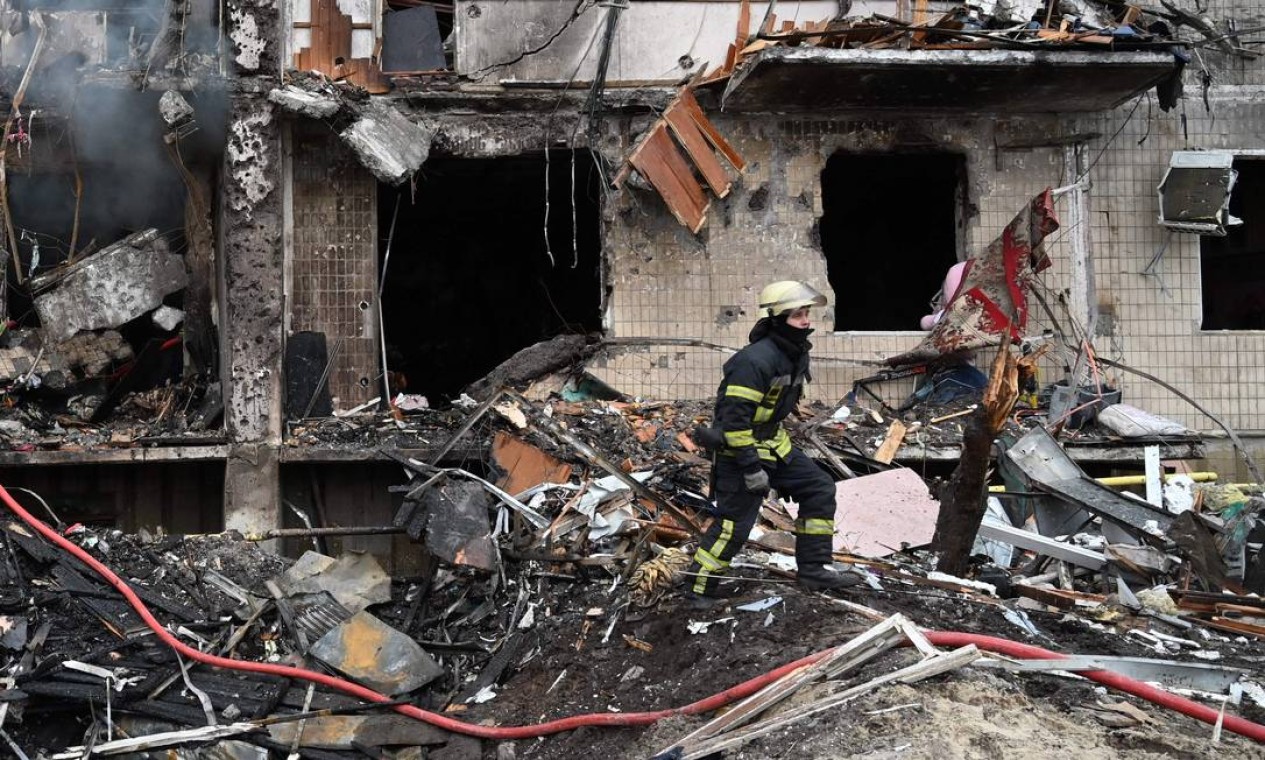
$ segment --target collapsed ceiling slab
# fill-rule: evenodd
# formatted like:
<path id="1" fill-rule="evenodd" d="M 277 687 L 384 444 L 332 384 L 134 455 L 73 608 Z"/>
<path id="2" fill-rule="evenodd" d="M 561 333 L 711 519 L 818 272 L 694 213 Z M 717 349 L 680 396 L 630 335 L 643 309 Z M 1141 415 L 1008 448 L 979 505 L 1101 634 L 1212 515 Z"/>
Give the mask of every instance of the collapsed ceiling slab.
<path id="1" fill-rule="evenodd" d="M 778 47 L 759 52 L 735 71 L 723 92 L 723 109 L 732 112 L 819 112 L 835 110 L 934 110 L 938 112 L 1054 113 L 1103 111 L 1110 109 L 1163 81 L 1178 69 L 1172 52 L 1129 51 L 923 50 L 917 51 Z"/>
<path id="2" fill-rule="evenodd" d="M 159 307 L 166 296 L 186 287 L 188 278 L 183 257 L 170 252 L 157 230 L 151 228 L 128 237 L 63 269 L 32 280 L 32 290 L 39 293 L 33 303 L 44 330 L 53 343 L 60 343 L 82 331 L 117 327 Z"/>
<path id="3" fill-rule="evenodd" d="M 413 122 L 390 105 L 366 98 L 354 100 L 332 87 L 324 86 L 315 91 L 292 84 L 270 91 L 269 100 L 294 114 L 325 121 L 334 124 L 340 140 L 350 147 L 362 165 L 381 181 L 391 185 L 399 185 L 411 177 L 427 159 L 434 134 L 433 128 Z"/>

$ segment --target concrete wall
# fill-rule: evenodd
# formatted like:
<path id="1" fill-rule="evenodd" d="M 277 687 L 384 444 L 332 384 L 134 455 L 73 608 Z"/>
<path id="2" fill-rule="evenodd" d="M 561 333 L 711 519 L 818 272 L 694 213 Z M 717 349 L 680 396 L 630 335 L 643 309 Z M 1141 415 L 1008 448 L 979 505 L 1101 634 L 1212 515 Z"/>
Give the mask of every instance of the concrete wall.
<path id="1" fill-rule="evenodd" d="M 1140 275 L 1168 234 L 1157 225 L 1156 187 L 1173 151 L 1206 148 L 1248 151 L 1265 150 L 1265 137 L 1258 128 L 1265 114 L 1265 64 L 1219 53 L 1208 45 L 1187 70 L 1187 98 L 1175 111 L 1162 114 L 1152 92 L 1109 113 L 1067 117 L 986 115 L 948 118 L 869 118 L 859 114 L 822 114 L 804 118 L 713 116 L 750 166 L 728 199 L 713 203 L 708 225 L 697 238 L 679 227 L 655 194 L 627 190 L 609 195 L 604 209 L 609 305 L 606 321 L 611 336 L 694 338 L 736 347 L 744 344 L 760 286 L 773 279 L 802 277 L 828 292 L 833 301 L 849 294 L 829 292 L 824 259 L 815 229 L 821 213 L 821 170 L 836 151 L 895 152 L 936 150 L 964 155 L 966 203 L 960 242 L 966 256 L 981 251 L 1029 198 L 1047 186 L 1061 186 L 1077 175 L 1075 152 L 1058 144 L 1080 140 L 1079 165 L 1091 165 L 1088 223 L 1069 223 L 1046 244 L 1055 266 L 1043 276 L 1044 291 L 1064 320 L 1062 301 L 1074 302 L 1070 241 L 1087 230 L 1096 290 L 1089 305 L 1100 312 L 1098 351 L 1176 384 L 1240 430 L 1265 430 L 1265 404 L 1260 403 L 1265 333 L 1200 331 L 1199 239 L 1175 234 L 1153 277 Z M 506 60 L 563 29 L 549 49 L 495 68 L 497 79 L 583 79 L 591 75 L 589 41 L 598 27 L 590 9 L 564 29 L 571 3 L 479 3 L 458 3 L 459 69 L 472 73 Z M 662 78 L 681 53 L 674 44 L 687 36 L 690 46 L 728 43 L 738 3 L 641 2 L 629 9 L 610 78 L 633 78 Z M 598 358 L 595 372 L 626 392 L 663 397 L 706 397 L 712 395 L 725 354 L 705 349 L 661 346 Z M 436 152 L 454 155 L 510 155 L 567 139 L 571 125 L 567 107 L 559 113 L 419 114 L 437 126 Z M 921 340 L 922 332 L 818 332 L 815 396 L 833 402 L 874 368 L 859 366 L 908 349 Z M 1207 431 L 1212 425 L 1180 399 L 1153 383 L 1112 373 L 1131 402 Z M 615 165 L 622 161 L 652 117 L 608 116 L 601 149 Z M 1241 29 L 1260 25 L 1265 11 L 1249 0 L 1214 2 L 1207 14 L 1215 19 L 1234 17 Z M 903 291 L 900 283 L 884 283 L 892 297 L 927 301 L 929 293 Z M 665 23 L 685 11 L 710 14 L 706 23 Z M 1199 86 L 1204 67 L 1213 77 L 1205 111 Z M 660 32 L 653 41 L 640 37 L 643 21 Z M 1027 332 L 1039 334 L 1046 320 L 1038 314 Z M 1066 221 L 1073 217 L 1065 197 L 1057 208 Z M 895 384 L 888 391 L 896 399 L 908 389 Z M 1048 146 L 999 150 L 1007 144 Z M 827 327 L 833 322 L 829 312 L 818 321 Z M 894 240 L 893 255 L 906 255 Z"/>
<path id="2" fill-rule="evenodd" d="M 1102 135 L 1083 146 L 1084 162 L 1091 163 L 1090 232 L 1098 305 L 1103 314 L 1096 342 L 1101 354 L 1159 376 L 1198 399 L 1232 426 L 1246 430 L 1265 430 L 1265 333 L 1258 331 L 1200 331 L 1199 237 L 1175 234 L 1158 268 L 1159 279 L 1140 274 L 1168 235 L 1157 223 L 1156 189 L 1172 151 L 1205 148 L 1251 151 L 1265 149 L 1265 137 L 1257 127 L 1265 117 L 1265 87 L 1216 87 L 1209 93 L 1210 113 L 1194 98 L 1172 113 L 1163 114 L 1148 96 L 1108 114 L 1077 118 L 996 118 L 869 121 L 846 118 L 799 120 L 717 118 L 717 123 L 749 162 L 749 170 L 729 198 L 713 204 L 707 228 L 696 239 L 674 222 L 657 197 L 627 192 L 617 195 L 608 211 L 607 242 L 612 288 L 609 328 L 613 336 L 693 337 L 736 347 L 744 344 L 760 286 L 773 279 L 803 278 L 828 291 L 824 261 L 813 227 L 821 213 L 820 173 L 834 151 L 899 151 L 912 144 L 966 155 L 968 203 L 976 211 L 965 219 L 965 250 L 971 255 L 983 249 L 1034 193 L 1066 183 L 1065 150 L 1057 147 L 998 152 L 994 145 L 1089 133 Z M 707 396 L 713 393 L 724 354 L 702 349 L 667 347 L 612 356 L 599 363 L 598 374 L 626 392 L 664 397 Z M 823 359 L 874 360 L 912 348 L 923 333 L 831 333 L 818 329 L 815 354 Z M 1114 373 L 1128 401 L 1201 430 L 1214 429 L 1208 420 L 1167 390 L 1146 381 Z M 1055 264 L 1042 278 L 1053 303 L 1069 293 L 1071 227 L 1064 227 L 1046 246 Z M 813 396 L 829 401 L 840 398 L 868 369 L 819 363 Z M 906 292 L 891 282 L 891 297 L 925 299 L 931 294 Z M 1260 64 L 1235 75 L 1255 79 Z M 1044 321 L 1038 317 L 1027 332 L 1039 335 Z M 1057 210 L 1066 219 L 1070 210 L 1062 199 Z M 833 319 L 828 312 L 818 322 L 829 327 Z M 901 254 L 899 241 L 893 241 L 893 255 Z M 848 293 L 829 293 L 833 302 Z M 893 386 L 893 398 L 907 389 Z"/>
<path id="3" fill-rule="evenodd" d="M 324 332 L 333 361 L 327 384 L 336 409 L 348 410 L 380 395 L 381 362 L 377 312 L 378 254 L 377 182 L 324 124 L 307 120 L 292 123 L 289 142 L 292 242 L 287 270 L 288 335 L 302 331 Z M 336 357 L 334 348 L 341 341 Z"/>
<path id="4" fill-rule="evenodd" d="M 458 0 L 456 16 L 457 72 L 492 84 L 501 80 L 592 81 L 599 57 L 607 9 L 593 2 L 580 6 L 571 0 L 517 0 L 511 3 L 476 0 Z M 607 80 L 676 80 L 699 72 L 705 65 L 709 71 L 724 63 L 729 45 L 735 40 L 741 5 L 737 0 L 638 0 L 621 13 L 617 37 L 610 58 Z M 779 19 L 803 23 L 829 20 L 836 15 L 841 5 L 835 0 L 798 0 L 794 3 L 782 3 L 776 10 Z M 755 31 L 764 17 L 768 2 L 751 2 L 751 31 Z M 583 7 L 578 16 L 571 20 L 576 7 Z"/>
<path id="5" fill-rule="evenodd" d="M 612 335 L 695 338 L 730 346 L 742 346 L 756 317 L 755 306 L 761 286 L 774 279 L 804 279 L 828 294 L 831 304 L 849 294 L 831 292 L 816 227 L 822 214 L 821 171 L 835 152 L 944 152 L 965 157 L 967 178 L 963 249 L 970 255 L 982 250 L 1028 199 L 1045 187 L 1062 184 L 1062 149 L 1048 148 L 994 155 L 993 141 L 1011 142 L 1014 136 L 1058 134 L 1063 125 L 1055 118 L 996 119 L 986 118 L 908 120 L 735 118 L 714 115 L 718 126 L 748 162 L 748 170 L 728 198 L 713 203 L 707 227 L 696 239 L 670 218 L 657 197 L 629 191 L 616 196 L 609 212 L 607 243 L 613 291 L 608 318 Z M 598 363 L 597 373 L 623 391 L 662 397 L 705 397 L 714 393 L 724 355 L 707 349 L 676 348 L 615 355 Z M 924 334 L 916 329 L 897 332 L 832 332 L 833 308 L 819 315 L 814 354 L 819 357 L 812 396 L 829 401 L 843 396 L 855 379 L 874 373 L 875 367 L 849 366 L 829 360 L 873 362 L 915 346 Z M 903 291 L 900 283 L 883 283 L 893 299 L 912 299 L 925 304 L 934 293 Z M 1057 266 L 1047 279 L 1053 289 L 1063 288 L 1066 268 Z M 893 239 L 891 255 L 919 259 Z M 1058 260 L 1066 244 L 1056 240 L 1050 252 Z M 862 263 L 854 274 L 859 287 L 866 287 Z M 895 399 L 908 390 L 897 383 L 889 389 Z M 918 224 L 917 209 L 907 209 L 909 224 Z"/>

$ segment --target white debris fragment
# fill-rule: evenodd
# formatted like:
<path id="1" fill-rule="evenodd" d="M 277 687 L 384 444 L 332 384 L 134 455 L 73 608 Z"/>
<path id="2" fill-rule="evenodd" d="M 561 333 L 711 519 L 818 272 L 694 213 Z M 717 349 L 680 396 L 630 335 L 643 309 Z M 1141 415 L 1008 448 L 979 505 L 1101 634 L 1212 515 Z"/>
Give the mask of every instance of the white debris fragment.
<path id="1" fill-rule="evenodd" d="M 466 700 L 469 703 L 482 704 L 495 698 L 497 695 L 495 691 L 495 684 L 489 684 L 481 689 L 473 696 Z"/>
<path id="2" fill-rule="evenodd" d="M 770 553 L 767 560 L 767 566 L 789 572 L 797 572 L 797 565 L 795 559 L 789 555 L 778 553 Z"/>
<path id="3" fill-rule="evenodd" d="M 1191 510 L 1194 505 L 1194 491 L 1195 485 L 1193 479 L 1186 475 L 1174 475 L 1163 485 L 1163 502 L 1168 511 L 1177 514 Z"/>
<path id="4" fill-rule="evenodd" d="M 1105 549 L 1107 542 L 1105 538 L 1101 535 L 1083 533 L 1079 533 L 1071 537 L 1070 541 L 1084 548 L 1096 551 L 1101 551 Z M 1064 540 L 1064 537 L 1059 537 L 1059 540 Z"/>
<path id="5" fill-rule="evenodd" d="M 709 628 L 713 625 L 734 621 L 736 619 L 731 616 L 711 621 L 695 621 L 691 620 L 687 625 L 687 629 L 691 634 L 695 635 L 707 632 Z"/>
<path id="6" fill-rule="evenodd" d="M 926 576 L 930 580 L 951 583 L 962 586 L 971 588 L 985 592 L 993 596 L 997 596 L 996 587 L 995 585 L 983 582 L 960 578 L 949 574 L 933 571 Z"/>
<path id="7" fill-rule="evenodd" d="M 185 314 L 183 311 L 166 305 L 161 305 L 151 315 L 153 322 L 162 329 L 168 331 L 172 331 L 184 320 Z"/>
<path id="8" fill-rule="evenodd" d="M 1022 610 L 1016 610 L 1006 609 L 1003 614 L 1006 620 L 1016 626 L 1023 630 L 1029 635 L 1033 637 L 1043 636 L 1041 633 Z"/>
<path id="9" fill-rule="evenodd" d="M 1246 696 L 1259 707 L 1265 708 L 1265 687 L 1255 682 L 1249 681 L 1245 681 L 1236 683 L 1230 685 L 1230 698 L 1236 704 L 1240 704 L 1243 696 Z"/>
<path id="10" fill-rule="evenodd" d="M 552 684 L 547 690 L 546 693 L 550 693 L 554 690 L 567 674 L 567 669 L 564 668 L 559 674 Z"/>
<path id="11" fill-rule="evenodd" d="M 513 424 L 517 429 L 525 429 L 528 424 L 526 417 L 522 410 L 515 404 L 511 402 L 505 402 L 505 403 L 494 405 L 494 409 L 504 418 Z"/>
<path id="12" fill-rule="evenodd" d="M 525 630 L 530 628 L 534 625 L 535 619 L 535 610 L 538 603 L 529 603 L 527 610 L 519 621 L 517 627 L 520 630 Z"/>
<path id="13" fill-rule="evenodd" d="M 408 394 L 400 393 L 394 398 L 393 405 L 403 411 L 416 411 L 430 408 L 427 397 L 416 394 Z"/>
<path id="14" fill-rule="evenodd" d="M 783 602 L 783 598 L 779 596 L 772 596 L 761 600 L 738 606 L 735 609 L 742 611 L 753 612 L 763 612 Z"/>

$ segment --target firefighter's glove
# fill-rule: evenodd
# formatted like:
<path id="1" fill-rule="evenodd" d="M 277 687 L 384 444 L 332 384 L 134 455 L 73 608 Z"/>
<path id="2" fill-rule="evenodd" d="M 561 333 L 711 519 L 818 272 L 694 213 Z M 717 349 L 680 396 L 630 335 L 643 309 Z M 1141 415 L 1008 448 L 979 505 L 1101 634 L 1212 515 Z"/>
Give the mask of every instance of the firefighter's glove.
<path id="1" fill-rule="evenodd" d="M 743 480 L 746 490 L 750 493 L 763 496 L 770 491 L 770 483 L 768 474 L 762 466 L 757 468 L 743 472 Z"/>

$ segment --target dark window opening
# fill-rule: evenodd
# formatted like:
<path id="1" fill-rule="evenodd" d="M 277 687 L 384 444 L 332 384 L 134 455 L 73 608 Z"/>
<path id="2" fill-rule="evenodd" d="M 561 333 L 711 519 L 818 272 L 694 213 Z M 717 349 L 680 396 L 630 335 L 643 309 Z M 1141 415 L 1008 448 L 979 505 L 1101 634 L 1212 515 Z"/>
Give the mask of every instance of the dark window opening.
<path id="1" fill-rule="evenodd" d="M 549 152 L 549 191 L 546 205 L 546 160 L 543 154 L 491 159 L 431 158 L 411 200 L 409 188 L 379 187 L 380 248 L 384 252 L 398 198 L 399 206 L 382 301 L 389 370 L 405 377 L 407 392 L 425 395 L 434 403 L 453 396 L 522 348 L 560 334 L 601 330 L 600 221 L 600 177 L 588 152 L 574 153 L 574 192 L 572 185 L 572 152 L 557 150 Z M 548 247 L 545 240 L 547 211 Z"/>
<path id="2" fill-rule="evenodd" d="M 1229 206 L 1229 215 L 1241 219 L 1244 223 L 1228 227 L 1225 237 L 1201 236 L 1200 242 L 1202 330 L 1265 330 L 1265 159 L 1236 159 L 1232 165 L 1239 175 L 1232 191 Z"/>
<path id="3" fill-rule="evenodd" d="M 921 317 L 930 313 L 929 302 L 941 287 L 948 269 L 958 261 L 959 200 L 965 169 L 963 156 L 946 154 L 863 155 L 838 153 L 829 159 L 822 174 L 823 215 L 820 226 L 822 248 L 827 261 L 828 278 L 835 293 L 835 331 L 883 331 L 918 330 Z"/>

